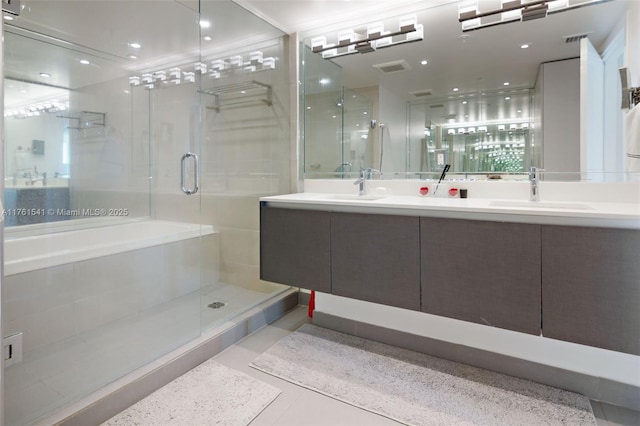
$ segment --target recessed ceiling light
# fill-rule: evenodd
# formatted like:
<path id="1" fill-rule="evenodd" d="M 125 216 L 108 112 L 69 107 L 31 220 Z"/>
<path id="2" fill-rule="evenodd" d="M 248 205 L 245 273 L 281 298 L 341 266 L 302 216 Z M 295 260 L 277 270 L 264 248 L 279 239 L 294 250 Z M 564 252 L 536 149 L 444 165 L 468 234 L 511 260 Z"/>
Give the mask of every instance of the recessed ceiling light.
<path id="1" fill-rule="evenodd" d="M 135 55 L 128 55 L 128 58 L 131 59 L 137 59 L 137 56 Z"/>
<path id="2" fill-rule="evenodd" d="M 306 109 L 309 110 L 312 108 L 309 106 L 307 106 Z"/>
<path id="3" fill-rule="evenodd" d="M 124 90 L 125 95 L 126 94 L 129 94 L 131 92 L 128 90 Z"/>
<path id="4" fill-rule="evenodd" d="M 338 117 L 336 115 L 332 115 L 332 118 L 336 119 L 334 118 Z"/>
<path id="5" fill-rule="evenodd" d="M 84 60 L 80 60 L 79 62 L 84 65 L 86 65 L 90 64 L 90 61 L 83 59 Z"/>
<path id="6" fill-rule="evenodd" d="M 48 73 L 41 72 L 40 75 L 41 77 L 48 78 L 52 76 Z"/>
<path id="7" fill-rule="evenodd" d="M 11 21 L 15 19 L 12 16 L 8 15 L 4 15 L 4 20 L 9 21 Z"/>
<path id="8" fill-rule="evenodd" d="M 331 80 L 328 78 L 321 78 L 319 81 L 319 82 L 321 85 L 325 85 L 329 84 Z"/>
<path id="9" fill-rule="evenodd" d="M 141 44 L 137 42 L 133 42 L 128 44 L 129 46 L 135 49 L 137 49 L 141 48 Z"/>
<path id="10" fill-rule="evenodd" d="M 517 113 L 521 113 L 523 111 L 519 109 L 518 108 Z"/>
<path id="11" fill-rule="evenodd" d="M 504 86 L 508 86 L 511 84 L 508 82 L 504 82 L 503 84 Z"/>
<path id="12" fill-rule="evenodd" d="M 199 23 L 201 28 L 210 28 L 211 24 L 210 21 L 206 20 L 200 20 L 200 22 Z"/>
<path id="13" fill-rule="evenodd" d="M 427 65 L 428 64 L 428 60 L 424 59 L 420 62 L 422 66 L 423 65 Z"/>
<path id="14" fill-rule="evenodd" d="M 207 35 L 202 38 L 206 41 L 211 41 L 212 39 L 212 37 L 208 35 Z"/>
<path id="15" fill-rule="evenodd" d="M 469 102 L 465 100 L 466 101 L 462 101 L 462 104 L 466 104 L 465 105 Z"/>
<path id="16" fill-rule="evenodd" d="M 507 96 L 503 99 L 508 100 L 512 99 L 510 98 L 512 97 Z"/>
<path id="17" fill-rule="evenodd" d="M 526 49 L 530 47 L 531 46 L 527 43 L 523 43 L 525 44 L 521 44 L 520 47 L 522 49 Z"/>
<path id="18" fill-rule="evenodd" d="M 369 112 L 365 111 L 364 110 L 363 115 L 367 115 L 368 113 Z"/>
<path id="19" fill-rule="evenodd" d="M 456 92 L 460 89 L 456 87 L 452 89 L 454 90 L 452 91 Z"/>

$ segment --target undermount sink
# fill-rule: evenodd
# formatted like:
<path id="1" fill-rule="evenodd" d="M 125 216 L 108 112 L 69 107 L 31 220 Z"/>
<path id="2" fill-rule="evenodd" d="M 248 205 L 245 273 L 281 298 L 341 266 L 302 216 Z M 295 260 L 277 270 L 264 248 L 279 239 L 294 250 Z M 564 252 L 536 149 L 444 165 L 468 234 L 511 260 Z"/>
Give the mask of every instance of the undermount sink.
<path id="1" fill-rule="evenodd" d="M 346 194 L 332 194 L 327 198 L 338 200 L 345 200 L 368 201 L 373 201 L 388 197 L 385 195 L 368 195 Z"/>
<path id="2" fill-rule="evenodd" d="M 549 209 L 572 210 L 593 210 L 593 208 L 585 204 L 577 203 L 550 202 L 528 201 L 492 201 L 489 206 L 498 207 L 508 207 Z"/>

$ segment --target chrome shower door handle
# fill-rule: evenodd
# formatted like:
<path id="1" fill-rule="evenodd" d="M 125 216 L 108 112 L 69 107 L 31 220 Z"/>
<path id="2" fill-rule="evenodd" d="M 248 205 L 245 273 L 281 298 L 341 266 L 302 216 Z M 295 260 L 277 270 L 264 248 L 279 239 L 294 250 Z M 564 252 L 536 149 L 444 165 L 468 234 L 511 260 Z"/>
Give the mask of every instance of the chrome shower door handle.
<path id="1" fill-rule="evenodd" d="M 198 192 L 199 188 L 198 160 L 198 156 L 194 153 L 188 152 L 181 157 L 181 191 L 187 195 L 192 195 Z M 194 183 L 191 189 L 186 188 L 185 183 L 185 175 L 186 169 L 185 165 L 188 159 L 191 159 L 193 164 L 193 171 L 194 177 L 193 181 Z"/>

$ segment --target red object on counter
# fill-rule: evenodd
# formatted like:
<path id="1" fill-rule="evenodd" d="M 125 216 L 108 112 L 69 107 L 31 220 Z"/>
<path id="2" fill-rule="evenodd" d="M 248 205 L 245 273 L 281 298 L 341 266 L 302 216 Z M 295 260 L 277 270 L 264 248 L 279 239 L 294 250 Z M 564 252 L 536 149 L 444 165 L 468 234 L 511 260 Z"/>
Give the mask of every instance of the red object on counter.
<path id="1" fill-rule="evenodd" d="M 448 192 L 450 196 L 454 197 L 455 196 L 458 194 L 458 188 L 453 187 L 451 188 L 450 188 Z"/>
<path id="2" fill-rule="evenodd" d="M 429 187 L 424 186 L 426 187 L 421 187 L 419 191 L 420 191 L 420 194 L 424 196 L 425 195 L 427 195 L 429 191 Z"/>

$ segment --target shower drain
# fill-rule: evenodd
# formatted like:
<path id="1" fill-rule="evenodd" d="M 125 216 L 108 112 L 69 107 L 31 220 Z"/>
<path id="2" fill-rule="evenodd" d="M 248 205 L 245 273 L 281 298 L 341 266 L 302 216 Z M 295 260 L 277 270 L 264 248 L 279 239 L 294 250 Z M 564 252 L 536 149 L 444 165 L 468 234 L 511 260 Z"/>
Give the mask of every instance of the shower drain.
<path id="1" fill-rule="evenodd" d="M 217 301 L 208 305 L 208 307 L 213 309 L 217 309 L 221 308 L 225 306 L 225 303 L 223 302 Z"/>

